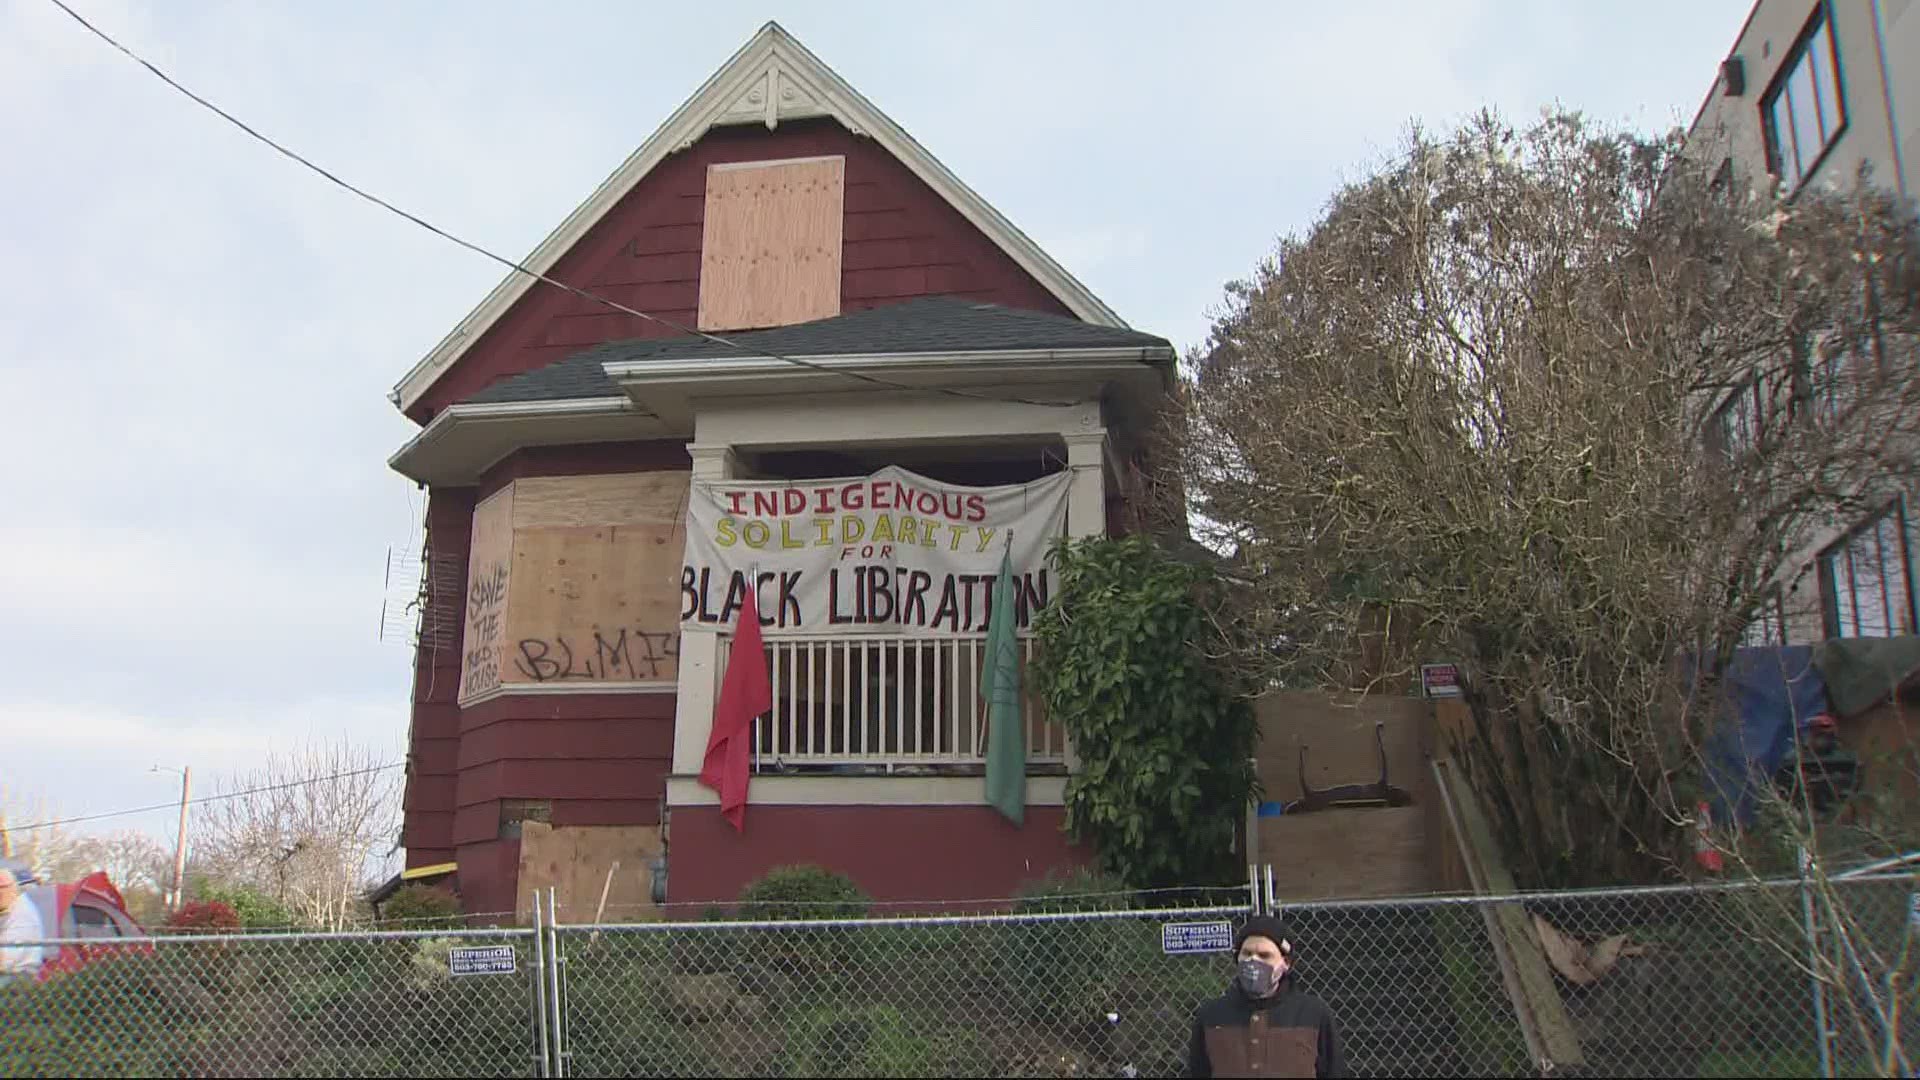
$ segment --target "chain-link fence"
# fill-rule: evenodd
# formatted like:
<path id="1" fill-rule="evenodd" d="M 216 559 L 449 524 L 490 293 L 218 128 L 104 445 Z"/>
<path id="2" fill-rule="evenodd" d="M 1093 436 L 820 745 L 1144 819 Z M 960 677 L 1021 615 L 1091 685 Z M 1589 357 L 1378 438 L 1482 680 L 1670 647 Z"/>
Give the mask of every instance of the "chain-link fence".
<path id="1" fill-rule="evenodd" d="M 0 982 L 0 1076 L 530 1076 L 541 1072 L 538 938 L 533 930 L 443 931 L 349 935 L 277 934 L 187 936 L 111 942 L 90 939 L 46 944 L 52 969 L 42 979 Z"/>
<path id="2" fill-rule="evenodd" d="M 1167 924 L 1189 924 L 1188 946 L 1241 920 L 1248 906 L 1148 907 L 1135 908 L 867 918 L 781 918 L 756 910 L 685 921 L 458 932 L 198 937 L 114 945 L 41 980 L 0 985 L 0 1075 L 1154 1076 L 1181 1072 L 1195 1007 L 1227 989 L 1233 964 L 1226 951 L 1179 952 Z M 1838 882 L 1572 892 L 1505 898 L 1430 898 L 1285 904 L 1300 986 L 1329 1003 L 1356 1076 L 1483 1076 L 1557 1074 L 1624 1076 L 1912 1075 L 1905 1047 L 1920 1044 L 1920 1002 L 1912 1001 L 1913 878 Z M 1078 898 L 1066 908 L 1122 904 L 1121 898 Z"/>
<path id="3" fill-rule="evenodd" d="M 1192 1006 L 1222 991 L 1232 970 L 1227 952 L 1169 956 L 1161 930 L 1166 921 L 1230 924 L 1248 911 L 1244 907 L 1101 912 L 559 928 L 558 951 L 565 974 L 561 1052 L 568 1076 L 1113 1076 L 1130 1067 L 1144 1075 L 1173 1075 L 1182 1068 Z"/>

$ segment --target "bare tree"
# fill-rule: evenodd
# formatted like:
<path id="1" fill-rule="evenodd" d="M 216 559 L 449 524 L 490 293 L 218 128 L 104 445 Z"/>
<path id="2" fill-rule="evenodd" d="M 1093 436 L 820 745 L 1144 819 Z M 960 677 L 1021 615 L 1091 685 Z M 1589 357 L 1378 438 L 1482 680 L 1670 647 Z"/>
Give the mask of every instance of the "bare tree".
<path id="1" fill-rule="evenodd" d="M 1440 139 L 1415 131 L 1395 160 L 1338 193 L 1307 235 L 1286 239 L 1250 281 L 1231 286 L 1206 346 L 1190 359 L 1183 405 L 1168 427 L 1166 492 L 1187 496 L 1197 532 L 1236 562 L 1251 664 L 1270 680 L 1369 687 L 1404 682 L 1424 659 L 1458 659 L 1466 670 L 1472 723 L 1452 747 L 1485 803 L 1523 885 L 1620 884 L 1686 870 L 1696 807 L 1709 792 L 1711 751 L 1731 721 L 1720 686 L 1748 630 L 1811 566 L 1818 541 L 1886 502 L 1920 476 L 1920 249 L 1910 212 L 1861 179 L 1843 191 L 1743 192 L 1683 156 L 1681 140 L 1597 132 L 1575 115 L 1553 114 L 1524 131 L 1487 115 Z M 1738 866 L 1771 873 L 1767 852 L 1820 851 L 1826 825 L 1800 790 L 1761 782 L 1766 812 L 1732 849 Z M 1849 923 L 1838 890 L 1824 890 L 1832 926 Z M 1837 986 L 1849 979 L 1834 951 L 1820 975 Z M 1918 776 L 1911 755 L 1892 771 Z"/>
<path id="2" fill-rule="evenodd" d="M 54 873 L 53 868 L 64 861 L 81 838 L 70 826 L 46 823 L 59 821 L 64 815 L 53 801 L 0 787 L 0 856 L 22 861 L 40 873 Z"/>
<path id="3" fill-rule="evenodd" d="M 1697 762 L 1716 721 L 1707 690 L 1775 589 L 1800 572 L 1814 536 L 1888 498 L 1889 479 L 1915 476 L 1920 381 L 1909 377 L 1917 318 L 1915 240 L 1909 218 L 1867 185 L 1838 196 L 1805 191 L 1791 205 L 1726 196 L 1677 153 L 1678 142 L 1592 132 L 1575 116 L 1556 115 L 1523 132 L 1486 116 L 1441 141 L 1414 133 L 1401 160 L 1340 192 L 1308 236 L 1285 241 L 1252 281 L 1234 287 L 1192 374 L 1173 454 L 1206 533 L 1245 565 L 1249 616 L 1279 674 L 1346 681 L 1359 643 L 1382 655 L 1367 678 L 1404 674 L 1424 656 L 1458 657 L 1471 669 L 1475 728 L 1463 750 L 1527 881 L 1550 884 L 1639 879 L 1671 865 L 1699 791 Z M 1718 406 L 1743 386 L 1756 406 L 1731 426 Z"/>
<path id="4" fill-rule="evenodd" d="M 389 853 L 398 818 L 398 770 L 387 768 L 371 750 L 340 744 L 272 756 L 262 768 L 230 777 L 218 786 L 215 798 L 193 809 L 192 843 L 196 871 L 227 884 L 251 887 L 277 900 L 310 925 L 338 929 L 354 918 L 362 893 L 379 860 Z"/>

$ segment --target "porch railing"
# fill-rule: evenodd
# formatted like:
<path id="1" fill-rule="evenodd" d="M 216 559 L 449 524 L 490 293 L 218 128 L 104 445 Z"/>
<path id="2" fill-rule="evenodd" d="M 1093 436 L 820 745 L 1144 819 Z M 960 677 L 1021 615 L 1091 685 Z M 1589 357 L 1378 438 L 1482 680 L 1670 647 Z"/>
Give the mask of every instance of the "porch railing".
<path id="1" fill-rule="evenodd" d="M 773 710 L 759 719 L 754 747 L 757 772 L 832 766 L 899 768 L 917 766 L 964 767 L 985 763 L 987 726 L 979 685 L 986 654 L 984 636 L 946 638 L 818 636 L 768 637 L 764 646 L 773 693 Z M 1035 643 L 1029 636 L 1019 640 L 1029 764 L 1064 764 L 1065 740 L 1058 728 L 1045 720 L 1029 674 Z M 732 638 L 722 636 L 720 680 L 732 653 Z"/>

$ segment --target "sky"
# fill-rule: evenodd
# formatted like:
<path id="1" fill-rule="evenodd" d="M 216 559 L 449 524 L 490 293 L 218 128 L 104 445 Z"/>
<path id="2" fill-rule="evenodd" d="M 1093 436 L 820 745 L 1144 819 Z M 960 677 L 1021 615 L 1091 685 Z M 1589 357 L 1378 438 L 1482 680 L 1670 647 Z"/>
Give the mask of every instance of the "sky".
<path id="1" fill-rule="evenodd" d="M 418 550 L 423 496 L 384 463 L 413 431 L 386 393 L 499 280 L 498 266 L 333 188 L 186 100 L 43 0 L 0 0 L 0 584 L 0 804 L 61 815 L 103 813 L 177 798 L 179 777 L 153 768 L 192 766 L 199 791 L 301 745 L 346 741 L 397 762 L 404 753 L 411 668 L 406 640 L 379 633 L 388 551 Z M 1521 121 L 1556 103 L 1644 131 L 1687 124 L 1747 14 L 1748 0 L 1420 0 L 1310 4 L 980 3 L 657 4 L 343 0 L 323 5 L 69 0 L 76 9 L 180 81 L 338 174 L 486 248 L 523 257 L 767 19 L 776 19 L 1137 327 L 1197 345 L 1227 282 L 1247 275 L 1283 234 L 1308 229 L 1335 189 L 1385 159 L 1413 123 L 1441 130 L 1488 106 Z M 170 835 L 174 816 L 164 810 L 85 824 Z"/>

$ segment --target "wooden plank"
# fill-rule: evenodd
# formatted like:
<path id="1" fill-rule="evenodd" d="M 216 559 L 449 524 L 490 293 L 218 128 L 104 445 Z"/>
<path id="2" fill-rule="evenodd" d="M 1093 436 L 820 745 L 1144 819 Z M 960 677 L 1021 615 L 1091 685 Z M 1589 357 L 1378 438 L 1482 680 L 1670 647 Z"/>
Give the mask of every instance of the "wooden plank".
<path id="1" fill-rule="evenodd" d="M 460 701 L 465 701 L 500 685 L 504 655 L 511 572 L 513 485 L 508 485 L 479 504 L 474 510 L 468 561 L 467 590 L 461 650 Z"/>
<path id="2" fill-rule="evenodd" d="M 786 325 L 840 314 L 845 190 L 845 159 L 839 156 L 829 158 L 713 166 L 708 168 L 703 232 L 698 326 L 705 330 L 745 329 Z"/>
<path id="3" fill-rule="evenodd" d="M 1488 933 L 1502 964 L 1509 991 L 1525 1028 L 1530 1049 L 1559 1069 L 1584 1066 L 1584 1056 L 1576 1030 L 1545 961 L 1543 948 L 1523 906 L 1516 903 L 1480 906 L 1488 921 Z M 1474 791 L 1449 759 L 1434 762 L 1437 785 L 1449 808 L 1459 850 L 1477 894 L 1513 895 L 1517 886 L 1501 855 Z"/>
<path id="4" fill-rule="evenodd" d="M 508 652 L 500 680 L 508 685 L 557 681 L 675 683 L 678 670 L 680 606 L 679 576 L 683 551 L 682 534 L 678 525 L 652 524 L 528 528 L 515 532 L 512 559 L 517 587 L 506 630 Z"/>
<path id="5" fill-rule="evenodd" d="M 611 525 L 671 525 L 683 519 L 690 483 L 690 472 L 667 470 L 616 474 L 518 478 L 514 483 L 513 524 L 515 530 L 549 527 Z"/>

